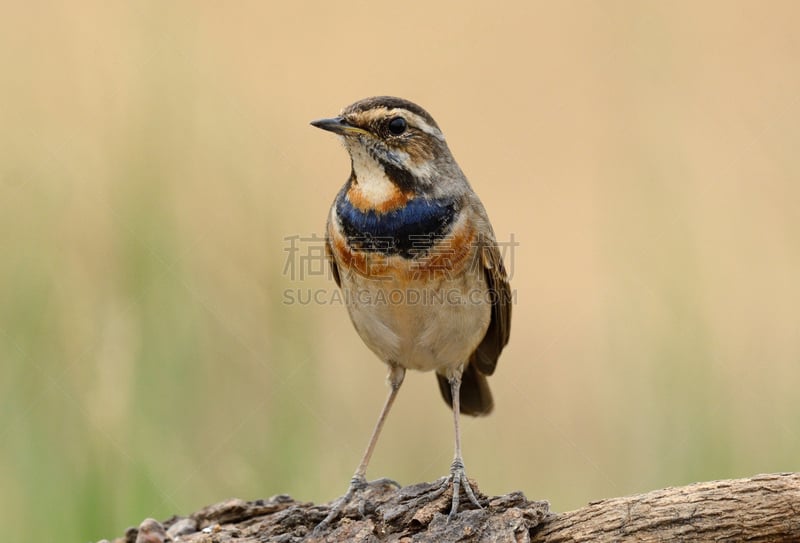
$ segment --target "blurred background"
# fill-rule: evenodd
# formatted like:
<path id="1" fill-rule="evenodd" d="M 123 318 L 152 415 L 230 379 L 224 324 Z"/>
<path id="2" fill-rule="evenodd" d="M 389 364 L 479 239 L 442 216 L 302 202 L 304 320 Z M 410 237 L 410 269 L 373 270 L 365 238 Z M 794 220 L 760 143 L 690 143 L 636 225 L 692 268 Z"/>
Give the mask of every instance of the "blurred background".
<path id="1" fill-rule="evenodd" d="M 490 418 L 465 420 L 463 442 L 468 472 L 488 495 L 520 490 L 562 512 L 597 499 L 697 481 L 800 469 L 800 36 L 800 9 L 795 2 L 583 2 L 435 3 L 87 2 L 76 4 L 18 3 L 4 5 L 0 25 L 0 516 L 8 540 L 88 541 L 115 536 L 147 516 L 162 519 L 234 496 L 251 500 L 285 492 L 300 500 L 329 501 L 345 491 L 385 396 L 385 369 L 359 340 L 320 265 L 321 236 L 330 203 L 349 172 L 349 159 L 334 137 L 307 124 L 369 94 L 394 94 L 419 102 L 437 118 L 458 161 L 486 205 L 499 239 L 518 243 L 506 256 L 516 297 L 511 341 L 491 382 L 497 408 Z M 446 475 L 452 455 L 452 420 L 429 373 L 409 375 L 370 465 L 369 477 L 389 476 L 407 484 Z"/>

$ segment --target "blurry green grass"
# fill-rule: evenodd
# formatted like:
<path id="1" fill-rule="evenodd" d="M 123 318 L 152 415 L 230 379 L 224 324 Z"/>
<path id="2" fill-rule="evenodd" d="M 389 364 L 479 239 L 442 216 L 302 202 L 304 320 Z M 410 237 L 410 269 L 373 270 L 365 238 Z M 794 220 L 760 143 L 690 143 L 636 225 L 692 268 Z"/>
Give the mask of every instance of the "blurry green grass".
<path id="1" fill-rule="evenodd" d="M 293 392 L 278 382 L 291 377 L 293 364 L 309 358 L 308 344 L 298 332 L 304 327 L 282 313 L 276 300 L 268 304 L 263 327 L 271 325 L 269 346 L 258 350 L 227 327 L 224 311 L 199 291 L 198 280 L 179 258 L 186 248 L 171 217 L 164 212 L 165 196 L 159 186 L 171 173 L 167 164 L 151 178 L 129 165 L 120 185 L 127 187 L 112 206 L 114 218 L 108 236 L 113 253 L 109 261 L 96 263 L 104 277 L 82 277 L 84 291 L 74 288 L 59 258 L 68 256 L 49 239 L 14 247 L 18 252 L 5 260 L 0 291 L 3 371 L 0 422 L 4 446 L 0 452 L 3 510 L 12 518 L 10 540 L 91 540 L 120 534 L 125 526 L 148 516 L 163 517 L 233 495 L 260 496 L 263 488 L 288 488 L 288 481 L 302 479 L 311 459 L 310 427 L 296 424 L 305 415 L 286 397 Z M 83 332 L 85 337 L 65 337 L 72 332 Z M 238 479 L 232 484 L 231 473 L 239 471 Z M 156 160 L 145 152 L 141 161 Z"/>

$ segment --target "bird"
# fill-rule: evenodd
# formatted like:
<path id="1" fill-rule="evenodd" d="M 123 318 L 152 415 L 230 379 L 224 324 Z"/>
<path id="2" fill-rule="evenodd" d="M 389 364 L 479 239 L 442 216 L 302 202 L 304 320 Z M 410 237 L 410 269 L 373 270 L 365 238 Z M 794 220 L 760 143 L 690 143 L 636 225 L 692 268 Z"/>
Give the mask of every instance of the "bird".
<path id="1" fill-rule="evenodd" d="M 461 488 L 475 507 L 482 508 L 466 476 L 461 447 L 460 415 L 481 416 L 491 413 L 494 403 L 486 378 L 494 373 L 499 356 L 509 340 L 512 303 L 511 289 L 502 256 L 485 208 L 451 153 L 440 126 L 425 109 L 406 99 L 389 96 L 364 98 L 344 108 L 338 116 L 311 121 L 312 126 L 337 134 L 351 157 L 350 176 L 335 197 L 326 223 L 325 251 L 335 283 L 343 291 L 349 317 L 364 343 L 388 368 L 389 392 L 363 455 L 346 492 L 333 506 L 317 530 L 329 525 L 357 495 L 373 484 L 398 483 L 386 478 L 367 483 L 366 471 L 385 421 L 408 370 L 434 371 L 442 397 L 453 410 L 454 455 L 449 472 L 436 492 L 440 495 L 452 487 L 449 520 L 458 513 Z"/>

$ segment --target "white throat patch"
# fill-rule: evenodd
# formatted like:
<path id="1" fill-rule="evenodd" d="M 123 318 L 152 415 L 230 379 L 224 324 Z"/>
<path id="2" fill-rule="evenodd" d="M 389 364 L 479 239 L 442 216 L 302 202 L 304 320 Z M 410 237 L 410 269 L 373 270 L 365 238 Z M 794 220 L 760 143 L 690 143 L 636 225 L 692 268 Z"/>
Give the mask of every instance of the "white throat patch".
<path id="1" fill-rule="evenodd" d="M 345 141 L 346 146 L 351 155 L 353 167 L 361 194 L 371 205 L 378 206 L 397 196 L 398 190 L 387 175 L 383 167 L 358 143 L 351 144 Z"/>

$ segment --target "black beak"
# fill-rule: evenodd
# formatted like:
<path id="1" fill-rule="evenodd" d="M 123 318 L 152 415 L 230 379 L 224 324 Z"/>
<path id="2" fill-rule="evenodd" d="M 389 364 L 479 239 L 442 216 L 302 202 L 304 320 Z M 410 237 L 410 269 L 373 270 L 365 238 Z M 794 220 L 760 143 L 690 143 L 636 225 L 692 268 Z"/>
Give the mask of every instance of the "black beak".
<path id="1" fill-rule="evenodd" d="M 339 117 L 320 119 L 312 121 L 310 124 L 315 127 L 341 135 L 350 135 L 364 132 L 363 130 L 348 123 L 343 117 L 339 116 Z"/>

